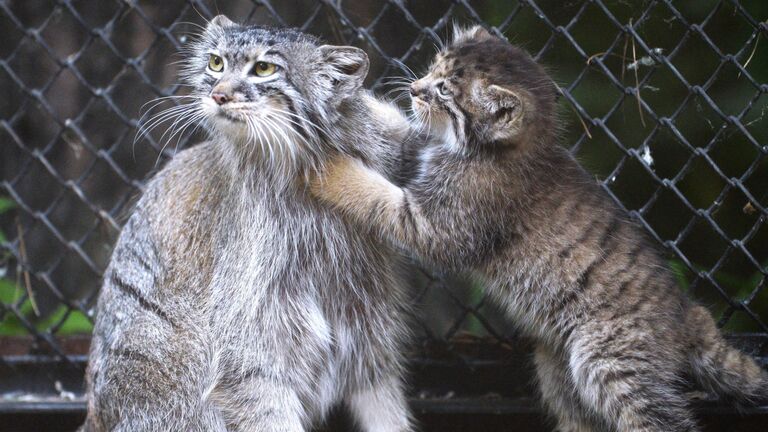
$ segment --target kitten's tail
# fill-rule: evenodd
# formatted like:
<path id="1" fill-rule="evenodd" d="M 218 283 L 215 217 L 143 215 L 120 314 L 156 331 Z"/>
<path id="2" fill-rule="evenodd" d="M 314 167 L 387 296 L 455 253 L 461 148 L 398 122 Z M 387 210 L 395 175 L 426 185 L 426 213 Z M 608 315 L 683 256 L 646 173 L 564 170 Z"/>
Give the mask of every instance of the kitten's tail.
<path id="1" fill-rule="evenodd" d="M 768 373 L 761 368 L 752 357 L 731 346 L 724 338 L 716 326 L 712 316 L 706 308 L 696 305 L 689 310 L 687 320 L 688 327 L 694 344 L 690 356 L 690 361 L 695 378 L 704 389 L 720 396 L 729 398 L 740 402 L 751 403 L 768 401 Z"/>

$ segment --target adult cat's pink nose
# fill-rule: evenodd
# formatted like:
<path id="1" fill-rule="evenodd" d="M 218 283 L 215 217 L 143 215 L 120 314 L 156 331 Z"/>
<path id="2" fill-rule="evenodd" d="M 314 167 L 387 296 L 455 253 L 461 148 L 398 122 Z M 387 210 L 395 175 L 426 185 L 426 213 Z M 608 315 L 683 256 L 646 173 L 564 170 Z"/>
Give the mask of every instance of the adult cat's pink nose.
<path id="1" fill-rule="evenodd" d="M 229 95 L 221 92 L 213 92 L 211 95 L 212 98 L 218 105 L 222 105 L 228 102 L 232 99 Z"/>

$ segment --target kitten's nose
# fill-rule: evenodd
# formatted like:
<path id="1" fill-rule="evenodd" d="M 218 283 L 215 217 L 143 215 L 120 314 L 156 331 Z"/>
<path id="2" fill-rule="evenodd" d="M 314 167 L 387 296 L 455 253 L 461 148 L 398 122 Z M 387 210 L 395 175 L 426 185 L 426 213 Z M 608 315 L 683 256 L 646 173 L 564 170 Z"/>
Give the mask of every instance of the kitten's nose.
<path id="1" fill-rule="evenodd" d="M 410 94 L 413 98 L 414 97 L 418 96 L 420 92 L 420 88 L 417 86 L 415 82 L 410 85 Z"/>
<path id="2" fill-rule="evenodd" d="M 228 94 L 221 92 L 212 92 L 211 97 L 218 105 L 222 105 L 228 102 L 232 99 Z"/>

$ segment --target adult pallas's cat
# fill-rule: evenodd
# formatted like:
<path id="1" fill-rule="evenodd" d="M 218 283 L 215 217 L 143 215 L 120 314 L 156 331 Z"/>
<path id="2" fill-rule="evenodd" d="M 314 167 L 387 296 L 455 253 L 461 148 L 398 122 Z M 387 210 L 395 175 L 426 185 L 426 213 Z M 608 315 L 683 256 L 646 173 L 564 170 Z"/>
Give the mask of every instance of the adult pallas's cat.
<path id="1" fill-rule="evenodd" d="M 523 51 L 477 27 L 457 34 L 451 46 L 438 54 L 427 75 L 411 84 L 414 111 L 424 116 L 438 142 L 425 150 L 416 175 L 406 187 L 397 187 L 363 163 L 346 157 L 336 160 L 312 186 L 316 194 L 355 221 L 433 265 L 456 271 L 469 271 L 484 281 L 493 299 L 536 343 L 535 361 L 540 389 L 546 406 L 557 418 L 560 432 L 609 430 L 662 432 L 699 430 L 680 388 L 683 376 L 690 372 L 704 389 L 738 399 L 750 399 L 767 394 L 767 377 L 753 359 L 726 344 L 707 310 L 685 298 L 660 253 L 556 141 L 555 88 L 545 71 Z"/>
<path id="2" fill-rule="evenodd" d="M 187 55 L 184 79 L 193 90 L 178 125 L 200 122 L 210 134 L 210 140 L 180 153 L 150 181 L 122 232 L 107 272 L 99 301 L 88 372 L 88 414 L 84 431 L 245 431 L 300 432 L 321 421 L 333 404 L 345 403 L 364 432 L 399 432 L 411 430 L 401 379 L 402 347 L 406 332 L 405 301 L 396 255 L 381 241 L 349 226 L 341 217 L 310 198 L 301 177 L 323 162 L 330 149 L 358 154 L 383 170 L 398 166 L 399 145 L 406 138 L 408 125 L 396 109 L 373 98 L 360 87 L 369 67 L 365 53 L 357 48 L 322 45 L 313 37 L 291 30 L 236 25 L 222 16 L 213 19 Z"/>

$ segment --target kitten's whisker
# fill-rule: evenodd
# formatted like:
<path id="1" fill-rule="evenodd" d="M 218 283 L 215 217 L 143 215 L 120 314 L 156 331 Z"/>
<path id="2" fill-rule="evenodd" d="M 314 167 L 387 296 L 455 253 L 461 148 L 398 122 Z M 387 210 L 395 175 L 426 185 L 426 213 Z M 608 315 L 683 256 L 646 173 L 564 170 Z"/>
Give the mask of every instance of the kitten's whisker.
<path id="1" fill-rule="evenodd" d="M 405 76 L 387 76 L 381 78 L 380 83 L 383 85 L 387 85 L 392 83 L 399 82 L 409 84 L 415 81 L 415 79 L 411 77 Z"/>
<path id="2" fill-rule="evenodd" d="M 413 71 L 413 70 L 397 58 L 393 58 L 390 60 L 402 70 L 411 75 L 414 79 L 418 79 L 417 73 L 416 75 Z"/>
<path id="3" fill-rule="evenodd" d="M 178 25 L 189 25 L 198 28 L 202 31 L 206 30 L 205 26 L 189 21 L 179 21 L 174 23 L 172 27 L 174 27 Z"/>
<path id="4" fill-rule="evenodd" d="M 405 99 L 410 97 L 411 96 L 407 93 L 409 92 L 401 92 L 401 93 L 396 96 L 396 97 L 392 99 L 392 102 L 399 102 Z"/>
<path id="5" fill-rule="evenodd" d="M 395 92 L 399 92 L 404 95 L 408 95 L 408 87 L 405 85 L 401 86 L 399 86 L 391 89 L 383 94 L 383 96 L 387 96 L 392 93 Z"/>

